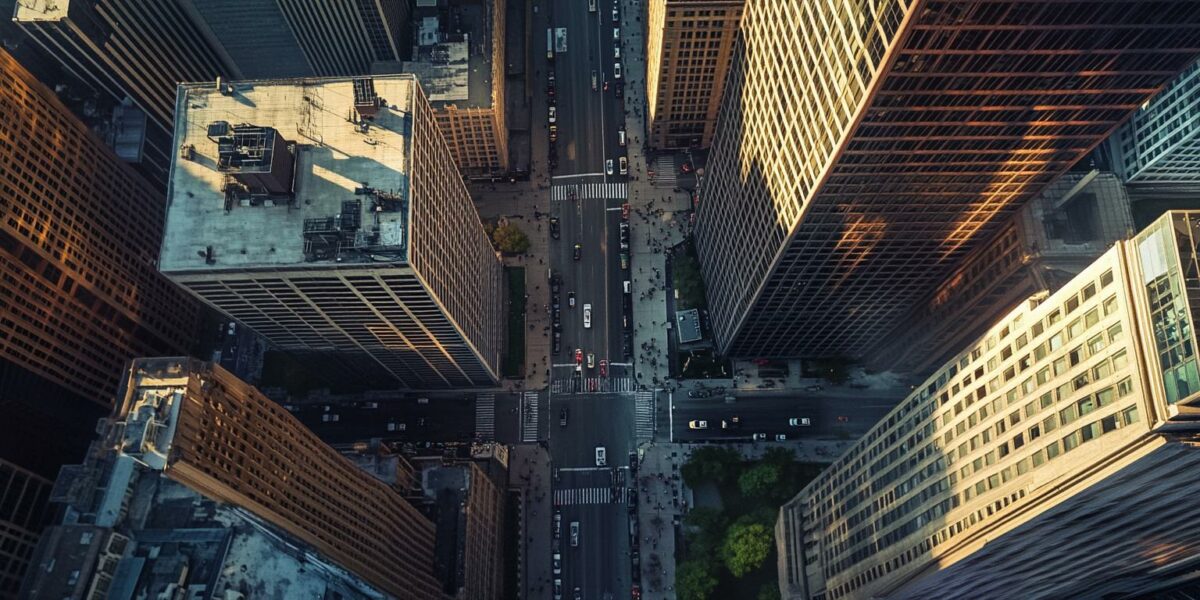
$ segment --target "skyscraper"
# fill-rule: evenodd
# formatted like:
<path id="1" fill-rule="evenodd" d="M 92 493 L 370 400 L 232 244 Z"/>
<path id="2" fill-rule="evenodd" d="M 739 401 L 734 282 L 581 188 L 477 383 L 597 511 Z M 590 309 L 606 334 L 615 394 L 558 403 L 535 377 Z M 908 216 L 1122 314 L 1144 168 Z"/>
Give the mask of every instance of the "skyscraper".
<path id="1" fill-rule="evenodd" d="M 108 457 L 107 468 L 86 467 L 61 477 L 57 488 L 67 492 L 75 516 L 64 525 L 90 521 L 87 525 L 119 533 L 143 547 L 166 541 L 175 547 L 245 532 L 247 520 L 283 532 L 282 541 L 298 540 L 282 558 L 315 554 L 311 567 L 322 578 L 350 580 L 324 564 L 329 561 L 394 598 L 424 600 L 445 598 L 434 574 L 434 525 L 397 491 L 356 466 L 320 440 L 284 408 L 218 366 L 187 358 L 135 359 L 128 370 L 113 417 L 94 453 Z M 170 493 L 153 500 L 134 497 L 153 494 L 166 485 L 151 480 L 161 475 L 227 510 L 232 507 L 249 514 L 226 524 L 208 523 L 198 532 L 186 522 L 214 509 L 197 504 L 192 494 Z M 133 551 L 117 553 L 111 564 L 94 567 L 114 582 L 95 584 L 102 589 L 131 587 L 139 578 L 135 569 L 132 582 L 121 584 L 122 566 L 116 561 L 134 556 Z M 58 560 L 48 553 L 40 562 L 32 582 L 50 590 L 62 585 L 65 577 L 53 577 Z M 180 580 L 191 577 L 189 583 L 216 583 L 223 559 L 207 574 L 172 573 L 169 563 L 156 565 Z M 241 559 L 241 570 L 276 567 L 268 549 Z M 290 590 L 289 597 L 321 597 L 303 591 L 307 586 Z M 154 511 L 170 511 L 174 499 L 174 515 L 158 514 L 156 527 Z M 235 564 L 227 576 L 244 577 Z M 78 569 L 90 573 L 92 564 Z"/>
<path id="2" fill-rule="evenodd" d="M 0 49 L 0 279 L 0 417 L 5 422 L 0 440 L 0 495 L 19 504 L 0 506 L 0 555 L 12 562 L 0 568 L 0 598 L 15 592 L 15 577 L 22 569 L 40 528 L 46 495 L 35 488 L 48 486 L 61 464 L 80 460 L 95 422 L 109 410 L 122 365 L 134 355 L 187 352 L 196 333 L 198 303 L 161 276 L 154 265 L 162 235 L 163 204 L 158 192 L 126 165 L 6 52 Z"/>
<path id="3" fill-rule="evenodd" d="M 503 322 L 502 270 L 418 83 L 410 74 L 359 78 L 247 81 L 218 88 L 210 83 L 181 85 L 177 111 L 176 144 L 180 149 L 174 168 L 160 269 L 172 279 L 286 351 L 316 353 L 341 362 L 363 377 L 420 388 L 489 385 L 498 380 Z"/>
<path id="4" fill-rule="evenodd" d="M 1107 141 L 1107 149 L 1116 170 L 1129 184 L 1151 188 L 1182 185 L 1194 190 L 1200 187 L 1200 124 L 1196 117 L 1200 104 L 1200 63 L 1187 69 L 1159 94 L 1136 111 Z"/>
<path id="5" fill-rule="evenodd" d="M 1055 294 L 1035 297 L 1013 310 L 939 369 L 780 511 L 776 537 L 780 550 L 780 582 L 785 598 L 1065 598 L 1122 597 L 1175 576 L 1175 562 L 1200 552 L 1200 531 L 1187 502 L 1199 490 L 1196 407 L 1200 400 L 1200 370 L 1197 366 L 1195 324 L 1200 308 L 1186 291 L 1200 285 L 1200 212 L 1170 212 L 1128 242 L 1120 242 Z"/>
<path id="6" fill-rule="evenodd" d="M 656 148 L 708 147 L 712 140 L 721 99 L 739 27 L 744 0 L 652 0 L 648 5 L 646 89 L 650 131 L 649 145 Z"/>
<path id="7" fill-rule="evenodd" d="M 1081 1 L 1077 2 L 893 0 L 858 4 L 748 0 L 711 152 L 701 185 L 696 238 L 718 350 L 727 355 L 763 357 L 861 355 L 976 246 L 992 237 L 1016 210 L 1101 141 L 1132 112 L 1193 61 L 1200 46 L 1200 13 L 1193 2 Z"/>

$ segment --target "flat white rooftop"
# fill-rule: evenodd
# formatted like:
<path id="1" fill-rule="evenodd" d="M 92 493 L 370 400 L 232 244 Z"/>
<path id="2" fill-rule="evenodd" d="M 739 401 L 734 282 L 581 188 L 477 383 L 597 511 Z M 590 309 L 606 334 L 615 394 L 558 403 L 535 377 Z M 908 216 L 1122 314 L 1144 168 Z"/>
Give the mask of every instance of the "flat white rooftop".
<path id="1" fill-rule="evenodd" d="M 175 140 L 177 152 L 173 162 L 165 237 L 159 261 L 162 272 L 213 271 L 312 265 L 336 262 L 388 262 L 404 260 L 406 250 L 414 79 L 408 73 L 360 78 L 265 80 L 217 84 L 213 82 L 182 84 L 178 91 Z M 240 132 L 267 131 L 265 148 L 254 148 Z M 376 106 L 356 110 L 356 83 L 361 107 L 365 85 Z"/>

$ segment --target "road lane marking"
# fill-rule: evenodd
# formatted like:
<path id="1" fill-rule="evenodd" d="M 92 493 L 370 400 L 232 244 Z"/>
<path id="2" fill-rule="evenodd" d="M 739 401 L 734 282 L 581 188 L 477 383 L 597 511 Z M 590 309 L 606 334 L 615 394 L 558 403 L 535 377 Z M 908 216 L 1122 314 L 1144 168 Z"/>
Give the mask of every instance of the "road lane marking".
<path id="1" fill-rule="evenodd" d="M 564 179 L 588 177 L 600 176 L 602 177 L 606 174 L 603 172 L 598 172 L 596 173 L 587 173 L 553 176 L 551 180 Z"/>

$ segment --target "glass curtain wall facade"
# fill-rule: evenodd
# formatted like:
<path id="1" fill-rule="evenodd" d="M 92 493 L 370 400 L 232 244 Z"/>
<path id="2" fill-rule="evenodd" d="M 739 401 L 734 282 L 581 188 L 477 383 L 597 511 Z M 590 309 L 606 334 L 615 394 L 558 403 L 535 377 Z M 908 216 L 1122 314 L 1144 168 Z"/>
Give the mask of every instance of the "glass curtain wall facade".
<path id="1" fill-rule="evenodd" d="M 1019 206 L 1075 163 L 1195 58 L 1200 35 L 1200 13 L 1191 2 L 961 2 L 902 0 L 858 4 L 749 0 L 746 6 L 707 169 L 701 183 L 696 237 L 719 352 L 737 357 L 860 356 L 976 247 L 994 235 Z"/>
<path id="2" fill-rule="evenodd" d="M 1191 190 L 1200 185 L 1200 65 L 1194 65 L 1182 73 L 1174 82 L 1142 107 L 1107 142 L 1108 152 L 1115 168 L 1128 183 L 1139 186 L 1187 185 Z"/>

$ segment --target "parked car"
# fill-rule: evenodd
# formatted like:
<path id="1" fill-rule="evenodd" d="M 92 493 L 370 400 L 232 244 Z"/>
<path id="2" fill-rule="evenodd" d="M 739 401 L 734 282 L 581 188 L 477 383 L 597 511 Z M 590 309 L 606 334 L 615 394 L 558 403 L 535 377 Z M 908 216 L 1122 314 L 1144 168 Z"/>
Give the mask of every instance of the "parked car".
<path id="1" fill-rule="evenodd" d="M 811 385 L 805 387 L 803 391 L 812 392 L 819 392 L 823 390 L 823 386 L 819 385 Z"/>
<path id="2" fill-rule="evenodd" d="M 554 600 L 562 600 L 562 583 L 561 579 L 554 579 Z"/>
<path id="3" fill-rule="evenodd" d="M 623 270 L 629 270 L 629 253 L 624 251 L 620 253 L 620 268 Z"/>
<path id="4" fill-rule="evenodd" d="M 558 217 L 552 217 L 549 221 L 550 231 L 551 237 L 554 239 L 560 239 L 560 223 Z"/>
<path id="5" fill-rule="evenodd" d="M 556 123 L 556 106 L 551 105 L 548 109 L 548 119 L 549 123 Z"/>
<path id="6" fill-rule="evenodd" d="M 626 133 L 624 129 L 620 129 L 618 132 L 618 142 L 619 146 L 626 146 Z M 623 218 L 627 218 L 627 214 L 623 213 Z"/>
<path id="7" fill-rule="evenodd" d="M 614 45 L 613 54 L 613 58 L 616 59 L 620 59 L 620 54 L 621 48 L 619 43 Z"/>
<path id="8" fill-rule="evenodd" d="M 557 125 L 549 125 L 549 140 L 556 143 L 557 139 L 558 130 Z"/>
<path id="9" fill-rule="evenodd" d="M 612 11 L 612 19 L 613 23 L 619 23 L 619 13 L 618 9 L 615 5 Z"/>
<path id="10" fill-rule="evenodd" d="M 628 175 L 628 164 L 627 157 L 622 156 L 618 158 L 619 169 L 619 173 L 623 175 Z"/>
<path id="11" fill-rule="evenodd" d="M 597 446 L 595 449 L 595 460 L 596 466 L 601 467 L 606 466 L 606 450 L 604 446 Z"/>
<path id="12" fill-rule="evenodd" d="M 617 62 L 614 65 L 614 79 L 620 79 L 622 70 L 621 67 L 621 63 Z"/>
<path id="13" fill-rule="evenodd" d="M 612 159 L 605 160 L 605 173 L 608 175 L 614 175 L 613 163 Z"/>
<path id="14" fill-rule="evenodd" d="M 722 429 L 733 429 L 740 428 L 741 424 L 740 417 L 738 416 L 734 416 L 727 420 L 722 420 L 721 423 Z"/>
<path id="15" fill-rule="evenodd" d="M 707 429 L 708 425 L 707 420 L 690 420 L 688 426 L 689 424 L 689 429 L 698 430 Z"/>
<path id="16" fill-rule="evenodd" d="M 560 512 L 556 511 L 554 514 L 553 523 L 553 535 L 555 539 L 560 538 L 561 536 L 561 524 L 562 520 Z"/>
<path id="17" fill-rule="evenodd" d="M 837 422 L 841 423 L 845 423 L 849 421 L 849 417 L 845 416 L 838 416 L 837 418 Z"/>
<path id="18" fill-rule="evenodd" d="M 398 423 L 394 421 L 390 421 L 387 425 L 387 430 L 390 432 L 402 431 L 406 431 L 406 423 Z"/>
<path id="19" fill-rule="evenodd" d="M 790 418 L 788 422 L 789 426 L 811 426 L 811 422 L 810 418 Z"/>
<path id="20" fill-rule="evenodd" d="M 429 404 L 429 398 L 425 397 L 421 397 L 417 399 L 417 403 L 422 405 L 427 404 Z"/>
<path id="21" fill-rule="evenodd" d="M 694 390 L 690 390 L 687 394 L 689 398 L 706 398 L 710 396 L 710 391 L 703 389 L 698 389 Z"/>
<path id="22" fill-rule="evenodd" d="M 336 414 L 327 413 L 322 415 L 322 422 L 336 422 L 340 421 L 340 415 Z"/>
<path id="23" fill-rule="evenodd" d="M 629 454 L 629 467 L 631 471 L 636 470 L 638 465 L 638 456 L 636 451 L 631 451 Z"/>
<path id="24" fill-rule="evenodd" d="M 623 203 L 621 209 L 621 219 L 628 221 L 631 209 L 631 205 L 628 203 Z"/>
<path id="25" fill-rule="evenodd" d="M 787 436 L 784 434 L 780 434 L 776 435 L 775 440 L 776 441 L 782 442 L 783 441 L 787 441 Z"/>
<path id="26" fill-rule="evenodd" d="M 765 433 L 757 433 L 752 435 L 752 440 L 756 441 L 765 440 L 766 440 L 767 437 Z"/>
<path id="27" fill-rule="evenodd" d="M 557 576 L 557 575 L 561 575 L 561 553 L 554 553 L 552 562 L 553 568 L 553 574 Z"/>
<path id="28" fill-rule="evenodd" d="M 620 39 L 620 32 L 619 28 L 614 27 L 613 30 L 613 40 L 615 41 L 619 41 Z"/>

